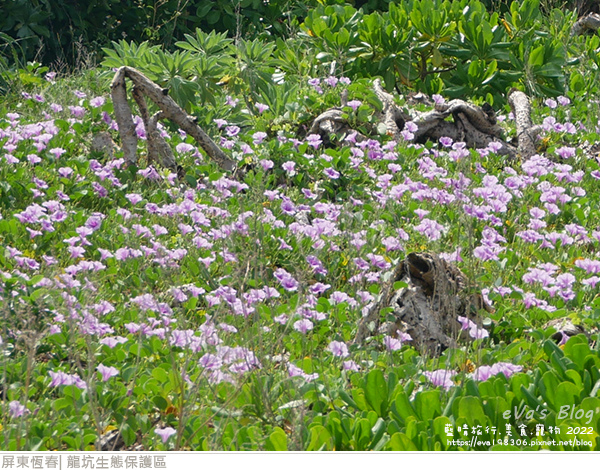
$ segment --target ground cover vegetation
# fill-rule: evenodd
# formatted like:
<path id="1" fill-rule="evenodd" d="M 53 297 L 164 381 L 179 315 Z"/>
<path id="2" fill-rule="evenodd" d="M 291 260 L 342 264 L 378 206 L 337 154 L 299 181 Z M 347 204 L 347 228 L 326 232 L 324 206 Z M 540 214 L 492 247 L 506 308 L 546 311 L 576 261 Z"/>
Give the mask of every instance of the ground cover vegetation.
<path id="1" fill-rule="evenodd" d="M 0 107 L 0 341 L 1 447 L 6 450 L 182 449 L 189 450 L 595 450 L 600 446 L 599 257 L 600 230 L 598 73 L 600 40 L 597 34 L 570 35 L 578 14 L 529 0 L 490 7 L 476 1 L 438 2 L 423 0 L 391 4 L 384 10 L 362 10 L 350 5 L 320 5 L 295 22 L 287 34 L 238 37 L 224 32 L 188 31 L 169 48 L 126 39 L 105 46 L 102 64 L 67 75 L 49 64 L 29 63 L 14 41 L 1 65 L 5 97 Z M 407 334 L 373 332 L 370 340 L 354 342 L 359 322 L 378 301 L 394 267 L 411 252 L 432 252 L 457 265 L 491 308 L 481 311 L 481 326 L 457 317 L 467 337 L 436 356 L 413 346 Z M 505 94 L 514 86 L 533 100 L 533 121 L 541 126 L 537 156 L 507 160 L 493 144 L 477 150 L 446 138 L 418 144 L 407 125 L 400 141 L 391 140 L 376 117 L 382 106 L 371 86 L 378 76 L 401 106 L 417 91 L 438 102 L 458 97 L 493 106 L 507 138 L 518 138 Z M 159 128 L 185 172 L 178 174 L 143 161 L 127 166 L 118 151 L 113 158 L 90 147 L 94 135 L 106 131 L 119 140 L 108 88 L 116 67 L 133 66 L 164 88 L 244 171 L 225 172 L 203 154 L 189 135 L 166 124 Z M 342 143 L 308 133 L 313 118 L 344 101 L 343 115 L 367 140 L 349 134 Z M 578 335 L 545 325 L 562 317 L 581 329 Z M 142 119 L 136 117 L 140 147 L 146 137 Z"/>

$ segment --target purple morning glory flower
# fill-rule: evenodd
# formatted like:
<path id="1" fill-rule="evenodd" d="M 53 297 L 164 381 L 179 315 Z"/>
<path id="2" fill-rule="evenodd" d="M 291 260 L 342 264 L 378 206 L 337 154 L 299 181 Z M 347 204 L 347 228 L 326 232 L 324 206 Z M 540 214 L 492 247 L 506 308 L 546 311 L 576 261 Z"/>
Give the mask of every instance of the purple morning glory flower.
<path id="1" fill-rule="evenodd" d="M 347 345 L 343 342 L 337 341 L 333 341 L 328 345 L 327 350 L 331 352 L 332 352 L 333 355 L 337 357 L 342 357 L 344 358 L 349 356 L 349 353 Z"/>
<path id="2" fill-rule="evenodd" d="M 425 371 L 424 374 L 429 381 L 435 386 L 443 386 L 447 390 L 454 385 L 452 378 L 456 373 L 455 371 L 442 369 L 440 369 L 433 371 Z"/>
<path id="3" fill-rule="evenodd" d="M 443 226 L 435 221 L 427 218 L 421 219 L 421 223 L 414 227 L 416 231 L 417 231 L 428 237 L 431 240 L 436 240 L 440 238 L 442 234 Z"/>
<path id="4" fill-rule="evenodd" d="M 337 77 L 333 76 L 328 76 L 330 77 L 325 78 L 324 81 L 326 84 L 333 88 L 334 87 L 337 85 L 338 81 L 339 81 Z"/>
<path id="5" fill-rule="evenodd" d="M 444 137 L 440 137 L 439 142 L 445 147 L 451 147 L 453 143 L 453 139 L 452 138 L 443 136 Z"/>
<path id="6" fill-rule="evenodd" d="M 87 387 L 86 383 L 76 374 L 67 374 L 61 371 L 57 372 L 49 371 L 48 373 L 52 379 L 50 386 L 54 387 L 62 385 L 74 385 L 78 388 L 82 389 L 86 389 Z"/>
<path id="7" fill-rule="evenodd" d="M 97 365 L 97 370 L 101 375 L 104 382 L 108 381 L 110 378 L 115 376 L 119 374 L 119 370 L 114 367 L 107 367 L 102 364 Z"/>
<path id="8" fill-rule="evenodd" d="M 333 168 L 329 167 L 323 170 L 323 171 L 327 177 L 331 178 L 332 179 L 337 179 L 340 177 L 340 173 L 336 170 Z"/>
<path id="9" fill-rule="evenodd" d="M 472 338 L 477 339 L 482 339 L 489 336 L 489 333 L 484 329 L 478 327 L 477 324 L 472 321 L 466 317 L 458 316 L 457 319 L 462 325 L 462 330 L 469 330 L 469 334 Z"/>
<path id="10" fill-rule="evenodd" d="M 161 439 L 164 445 L 171 436 L 176 434 L 177 432 L 174 428 L 170 427 L 166 427 L 166 428 L 159 429 L 159 428 L 155 429 L 155 434 L 157 434 Z"/>
<path id="11" fill-rule="evenodd" d="M 322 142 L 321 137 L 320 135 L 316 134 L 309 134 L 306 138 L 306 142 L 311 146 L 316 149 L 318 149 L 318 148 Z"/>
<path id="12" fill-rule="evenodd" d="M 9 404 L 9 415 L 13 418 L 21 417 L 22 416 L 27 413 L 29 413 L 29 410 L 23 405 L 18 401 L 11 401 Z"/>
<path id="13" fill-rule="evenodd" d="M 288 372 L 290 377 L 296 377 L 298 376 L 303 378 L 308 382 L 315 380 L 319 377 L 318 373 L 309 374 L 305 373 L 302 369 L 290 363 L 289 365 L 288 363 Z"/>
<path id="14" fill-rule="evenodd" d="M 392 336 L 385 336 L 384 339 L 384 344 L 387 350 L 392 351 L 398 350 L 402 348 L 402 343 L 399 339 L 391 337 Z"/>
<path id="15" fill-rule="evenodd" d="M 62 154 L 66 153 L 66 150 L 62 148 L 58 147 L 57 147 L 49 150 L 49 154 L 50 153 L 57 159 L 59 159 Z"/>
<path id="16" fill-rule="evenodd" d="M 500 362 L 491 366 L 485 365 L 478 368 L 474 371 L 472 375 L 475 380 L 480 381 L 485 381 L 490 377 L 496 375 L 500 373 L 504 374 L 506 378 L 510 378 L 513 374 L 522 370 L 522 366 L 513 365 L 513 364 L 504 362 Z"/>
<path id="17" fill-rule="evenodd" d="M 218 357 L 210 353 L 206 353 L 200 358 L 199 362 L 201 366 L 209 370 L 215 370 L 220 369 L 224 362 Z"/>
<path id="18" fill-rule="evenodd" d="M 570 158 L 575 156 L 576 154 L 576 148 L 572 147 L 565 146 L 558 148 L 555 151 L 557 155 L 564 159 Z"/>
<path id="19" fill-rule="evenodd" d="M 265 111 L 269 109 L 269 106 L 265 104 L 260 103 L 256 103 L 256 105 L 255 105 L 259 113 L 261 114 Z"/>
<path id="20" fill-rule="evenodd" d="M 344 361 L 342 366 L 344 370 L 347 370 L 357 372 L 360 370 L 360 366 L 354 361 L 352 360 L 346 360 L 348 361 Z"/>
<path id="21" fill-rule="evenodd" d="M 226 98 L 226 104 L 232 107 L 236 107 L 239 102 L 239 99 L 233 99 L 231 96 L 227 95 Z"/>
<path id="22" fill-rule="evenodd" d="M 105 102 L 105 98 L 100 96 L 93 98 L 90 101 L 90 106 L 94 107 L 92 108 L 97 108 L 103 106 Z"/>
<path id="23" fill-rule="evenodd" d="M 279 281 L 284 289 L 288 291 L 296 291 L 299 285 L 298 281 L 291 276 L 286 270 L 282 268 L 278 268 L 274 273 L 274 277 Z"/>
<path id="24" fill-rule="evenodd" d="M 309 331 L 313 329 L 314 325 L 313 324 L 310 320 L 306 319 L 302 319 L 297 321 L 296 321 L 293 326 L 295 330 L 299 331 L 300 333 L 305 334 Z"/>
<path id="25" fill-rule="evenodd" d="M 267 138 L 267 134 L 264 132 L 255 132 L 252 137 L 253 137 L 253 143 L 256 145 L 260 144 Z"/>
<path id="26" fill-rule="evenodd" d="M 356 111 L 362 104 L 363 103 L 359 100 L 352 100 L 347 103 L 347 106 L 351 107 L 354 110 L 352 111 Z"/>
<path id="27" fill-rule="evenodd" d="M 288 176 L 292 176 L 295 175 L 295 162 L 289 161 L 282 163 L 282 167 L 288 174 Z"/>
<path id="28" fill-rule="evenodd" d="M 231 125 L 226 127 L 226 132 L 229 137 L 234 137 L 238 135 L 240 131 L 240 127 L 235 125 Z"/>

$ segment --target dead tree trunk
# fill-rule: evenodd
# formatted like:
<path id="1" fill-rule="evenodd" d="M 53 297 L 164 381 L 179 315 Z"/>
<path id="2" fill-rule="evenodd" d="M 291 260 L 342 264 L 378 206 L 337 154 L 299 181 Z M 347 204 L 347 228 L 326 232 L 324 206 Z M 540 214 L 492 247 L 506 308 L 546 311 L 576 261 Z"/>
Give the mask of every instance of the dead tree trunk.
<path id="1" fill-rule="evenodd" d="M 115 116 L 119 129 L 125 161 L 129 164 L 137 164 L 137 136 L 127 96 L 125 79 L 129 78 L 134 84 L 133 96 L 137 103 L 145 126 L 148 142 L 148 162 L 158 161 L 164 166 L 177 172 L 177 166 L 171 150 L 158 131 L 157 124 L 160 119 L 169 119 L 177 124 L 181 129 L 194 138 L 209 157 L 213 160 L 223 169 L 229 171 L 235 170 L 236 165 L 195 122 L 195 118 L 188 115 L 173 99 L 168 96 L 166 89 L 162 89 L 134 68 L 124 66 L 118 69 L 111 84 L 111 96 L 114 104 Z M 150 117 L 144 97 L 148 97 L 159 107 L 161 111 Z"/>
<path id="2" fill-rule="evenodd" d="M 388 334 L 395 336 L 398 332 L 407 333 L 412 337 L 415 347 L 432 355 L 438 355 L 445 349 L 457 346 L 457 340 L 461 335 L 461 325 L 458 320 L 459 316 L 468 318 L 481 327 L 478 311 L 482 309 L 493 311 L 480 294 L 471 292 L 468 285 L 468 281 L 459 268 L 431 253 L 410 253 L 395 269 L 391 278 L 384 286 L 380 299 L 360 322 L 354 342 L 358 345 L 371 335 Z M 390 314 L 393 320 L 382 324 L 380 316 L 382 309 L 389 307 L 393 310 Z M 393 285 L 399 281 L 404 281 L 404 286 L 397 289 Z"/>
<path id="3" fill-rule="evenodd" d="M 542 129 L 540 126 L 534 126 L 530 117 L 531 109 L 528 97 L 522 92 L 512 88 L 508 95 L 508 100 L 513 112 L 516 125 L 518 144 L 519 150 L 523 159 L 529 158 L 537 153 L 535 141 Z"/>
<path id="4" fill-rule="evenodd" d="M 580 18 L 573 26 L 571 32 L 571 36 L 579 35 L 587 31 L 591 31 L 595 32 L 600 29 L 600 15 L 596 13 L 589 13 L 589 14 Z"/>
<path id="5" fill-rule="evenodd" d="M 486 148 L 492 141 L 501 144 L 498 153 L 514 159 L 519 153 L 523 159 L 535 154 L 535 138 L 540 131 L 539 127 L 531 125 L 529 101 L 523 93 L 511 93 L 509 97 L 515 116 L 518 116 L 517 125 L 519 136 L 518 148 L 504 140 L 502 128 L 497 124 L 497 118 L 491 106 L 487 105 L 480 107 L 459 99 L 435 105 L 424 95 L 416 95 L 421 98 L 413 101 L 433 105 L 433 110 L 425 112 L 416 111 L 409 105 L 413 104 L 410 99 L 404 108 L 397 105 L 393 96 L 384 90 L 379 79 L 373 81 L 373 90 L 383 105 L 379 118 L 387 134 L 397 141 L 403 140 L 402 132 L 408 122 L 412 122 L 418 128 L 414 133 L 414 142 L 423 143 L 428 140 L 437 141 L 442 137 L 450 137 L 454 141 L 462 141 L 470 148 Z M 354 130 L 343 117 L 342 108 L 332 108 L 319 115 L 314 121 L 308 133 L 319 134 L 324 142 L 332 141 L 331 135 L 335 134 L 339 143 Z M 368 137 L 358 133 L 357 140 L 363 140 Z M 452 122 L 446 119 L 451 116 Z"/>

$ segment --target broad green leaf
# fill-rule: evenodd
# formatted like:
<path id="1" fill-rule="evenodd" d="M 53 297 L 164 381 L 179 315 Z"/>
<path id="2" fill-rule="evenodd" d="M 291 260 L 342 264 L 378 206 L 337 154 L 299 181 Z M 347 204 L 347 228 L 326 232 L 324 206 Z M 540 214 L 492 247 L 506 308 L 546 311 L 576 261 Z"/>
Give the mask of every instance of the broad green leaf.
<path id="1" fill-rule="evenodd" d="M 396 433 L 392 435 L 388 444 L 389 449 L 393 451 L 417 451 L 419 450 L 415 445 L 405 434 L 401 433 Z"/>
<path id="2" fill-rule="evenodd" d="M 287 436 L 283 429 L 276 427 L 270 435 L 266 443 L 266 450 L 273 451 L 287 451 Z"/>
<path id="3" fill-rule="evenodd" d="M 417 394 L 414 401 L 415 410 L 419 418 L 424 421 L 428 421 L 442 414 L 440 399 L 440 390 L 429 390 Z"/>
<path id="4" fill-rule="evenodd" d="M 368 373 L 364 389 L 365 391 L 365 397 L 367 402 L 374 411 L 381 417 L 387 412 L 388 387 L 382 371 L 378 369 L 374 369 Z"/>

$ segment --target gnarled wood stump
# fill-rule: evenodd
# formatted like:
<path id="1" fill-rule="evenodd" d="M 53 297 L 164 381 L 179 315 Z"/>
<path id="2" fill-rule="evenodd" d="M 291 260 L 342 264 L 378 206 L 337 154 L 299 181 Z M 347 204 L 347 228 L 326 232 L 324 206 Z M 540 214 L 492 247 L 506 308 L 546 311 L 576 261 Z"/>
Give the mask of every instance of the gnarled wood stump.
<path id="1" fill-rule="evenodd" d="M 542 128 L 531 124 L 529 100 L 523 92 L 511 91 L 508 98 L 517 120 L 518 147 L 504 140 L 502 128 L 497 124 L 497 119 L 492 107 L 486 104 L 480 107 L 459 99 L 455 99 L 448 102 L 434 104 L 423 94 L 415 95 L 420 99 L 409 99 L 405 108 L 397 105 L 393 96 L 384 90 L 379 79 L 374 79 L 372 88 L 382 104 L 382 110 L 379 117 L 380 123 L 384 125 L 386 133 L 397 141 L 403 140 L 402 132 L 410 121 L 416 128 L 413 140 L 418 144 L 429 140 L 437 142 L 441 137 L 450 137 L 454 142 L 462 141 L 470 148 L 484 148 L 494 141 L 499 145 L 499 154 L 514 158 L 519 154 L 524 160 L 536 153 L 535 139 Z M 338 142 L 343 142 L 346 136 L 355 131 L 345 119 L 341 108 L 330 108 L 315 119 L 308 133 L 319 134 L 324 142 L 332 141 L 331 136 L 335 134 Z M 433 110 L 425 112 L 416 111 L 411 105 L 416 103 L 433 105 Z M 356 132 L 356 141 L 364 140 L 368 137 Z M 347 97 L 342 96 L 342 107 L 346 104 Z M 452 121 L 446 119 L 452 116 Z"/>
<path id="2" fill-rule="evenodd" d="M 469 288 L 468 281 L 458 267 L 431 253 L 410 253 L 395 269 L 391 278 L 384 286 L 380 299 L 360 322 L 354 343 L 360 343 L 370 336 L 383 333 L 394 335 L 399 331 L 410 335 L 416 348 L 438 356 L 443 350 L 457 346 L 457 341 L 461 334 L 461 325 L 458 320 L 459 316 L 468 318 L 481 328 L 481 322 L 478 313 L 482 308 L 492 313 L 493 310 L 485 301 L 480 293 L 473 293 Z M 387 316 L 393 320 L 382 324 L 380 316 L 382 309 L 390 306 L 393 311 Z M 401 280 L 407 285 L 396 290 L 393 285 Z"/>

